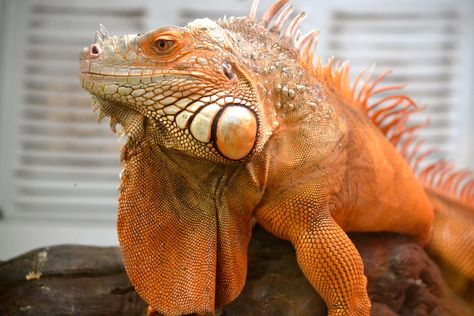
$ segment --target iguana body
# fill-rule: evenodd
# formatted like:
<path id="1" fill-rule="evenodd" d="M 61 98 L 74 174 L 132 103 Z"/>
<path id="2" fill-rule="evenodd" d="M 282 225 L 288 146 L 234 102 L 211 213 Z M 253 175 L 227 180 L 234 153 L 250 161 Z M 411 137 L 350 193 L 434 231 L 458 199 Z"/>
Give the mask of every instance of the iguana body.
<path id="1" fill-rule="evenodd" d="M 348 67 L 312 65 L 314 31 L 305 37 L 297 37 L 297 28 L 303 16 L 299 15 L 282 31 L 291 11 L 288 7 L 280 11 L 288 0 L 280 0 L 270 7 L 259 21 L 255 21 L 256 1 L 249 17 L 219 21 L 197 20 L 183 28 L 165 27 L 145 34 L 110 37 L 103 28 L 93 44 L 81 54 L 81 84 L 94 95 L 94 103 L 100 117 L 111 116 L 111 126 L 121 123 L 129 140 L 122 150 L 123 171 L 119 202 L 118 231 L 125 266 L 132 284 L 153 310 L 169 315 L 196 313 L 213 313 L 214 309 L 235 299 L 243 287 L 246 275 L 247 253 L 253 216 L 266 230 L 294 244 L 299 265 L 308 279 L 328 305 L 329 315 L 370 315 L 370 306 L 361 257 L 344 231 L 376 232 L 384 231 L 408 234 L 425 244 L 430 240 L 433 223 L 433 206 L 422 184 L 390 141 L 386 131 L 364 112 L 369 96 L 378 92 L 367 81 L 360 92 L 350 91 L 347 77 Z M 410 99 L 398 96 L 396 105 L 405 110 L 394 113 L 410 114 Z M 467 260 L 467 269 L 472 271 L 472 263 Z M 439 199 L 439 193 L 433 193 L 431 199 Z"/>

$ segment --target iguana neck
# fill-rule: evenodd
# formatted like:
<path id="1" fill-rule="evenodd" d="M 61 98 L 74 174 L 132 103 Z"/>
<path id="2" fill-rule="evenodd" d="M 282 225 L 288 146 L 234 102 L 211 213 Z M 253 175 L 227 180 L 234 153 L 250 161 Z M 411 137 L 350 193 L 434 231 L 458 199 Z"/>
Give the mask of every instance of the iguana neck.
<path id="1" fill-rule="evenodd" d="M 173 304 L 189 307 L 188 313 L 208 311 L 235 298 L 241 292 L 246 276 L 246 259 L 248 243 L 250 238 L 252 212 L 262 196 L 264 182 L 255 179 L 265 179 L 265 163 L 253 164 L 249 162 L 231 166 L 217 164 L 186 156 L 175 150 L 153 145 L 145 141 L 137 145 L 125 147 L 122 157 L 124 165 L 119 201 L 118 232 L 125 266 L 131 280 L 137 290 L 155 309 L 166 305 L 170 311 L 159 310 L 166 314 L 179 308 Z"/>

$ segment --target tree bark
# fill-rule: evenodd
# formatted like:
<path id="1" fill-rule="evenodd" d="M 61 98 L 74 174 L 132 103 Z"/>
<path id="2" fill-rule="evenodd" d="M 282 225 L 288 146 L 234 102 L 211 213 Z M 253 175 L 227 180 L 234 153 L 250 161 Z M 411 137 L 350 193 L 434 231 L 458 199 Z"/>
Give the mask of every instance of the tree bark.
<path id="1" fill-rule="evenodd" d="M 0 263 L 0 315 L 145 315 L 146 305 L 138 296 L 128 280 L 121 261 L 119 249 L 112 247 L 107 248 L 71 245 L 63 245 L 37 249 L 6 262 Z M 368 280 L 368 290 L 372 303 L 372 316 L 413 315 L 474 315 L 472 310 L 446 286 L 438 268 L 421 247 L 406 237 L 390 234 L 351 234 L 351 238 L 362 255 Z M 309 316 L 326 315 L 326 306 L 304 277 L 297 265 L 293 249 L 289 243 L 277 239 L 256 226 L 250 246 L 247 282 L 242 293 L 235 301 L 221 309 L 218 314 L 227 316 L 256 315 Z"/>

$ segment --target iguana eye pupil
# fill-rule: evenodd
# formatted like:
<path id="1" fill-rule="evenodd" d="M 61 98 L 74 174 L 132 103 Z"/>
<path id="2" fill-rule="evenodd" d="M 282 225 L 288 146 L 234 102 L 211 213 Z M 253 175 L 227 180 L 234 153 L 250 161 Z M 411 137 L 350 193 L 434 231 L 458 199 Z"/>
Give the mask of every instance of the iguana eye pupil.
<path id="1" fill-rule="evenodd" d="M 154 41 L 156 42 L 153 43 L 153 47 L 156 52 L 161 53 L 166 53 L 170 51 L 173 47 L 174 46 L 174 42 L 175 41 L 171 40 L 161 38 Z"/>

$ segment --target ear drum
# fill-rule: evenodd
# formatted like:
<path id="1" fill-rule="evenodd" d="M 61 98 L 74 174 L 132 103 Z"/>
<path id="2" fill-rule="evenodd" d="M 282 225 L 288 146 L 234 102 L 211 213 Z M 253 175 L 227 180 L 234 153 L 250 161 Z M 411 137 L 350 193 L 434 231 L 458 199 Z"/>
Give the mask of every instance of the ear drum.
<path id="1" fill-rule="evenodd" d="M 255 145 L 257 136 L 258 124 L 256 116 L 254 112 L 244 106 L 230 104 L 221 110 L 216 117 L 214 132 L 214 142 L 217 150 L 226 158 L 232 160 L 240 160 L 248 156 L 251 152 Z"/>

